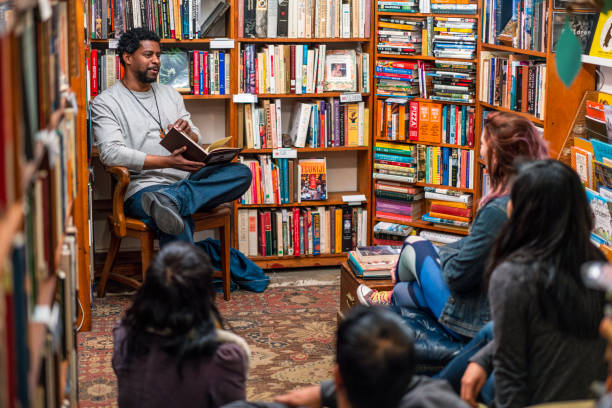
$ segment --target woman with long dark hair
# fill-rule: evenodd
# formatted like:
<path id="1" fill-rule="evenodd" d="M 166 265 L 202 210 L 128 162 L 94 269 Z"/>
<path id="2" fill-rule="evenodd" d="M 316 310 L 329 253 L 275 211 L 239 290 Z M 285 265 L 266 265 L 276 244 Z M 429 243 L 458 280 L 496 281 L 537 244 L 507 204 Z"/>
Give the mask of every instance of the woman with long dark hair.
<path id="1" fill-rule="evenodd" d="M 521 116 L 512 113 L 497 112 L 489 114 L 485 121 L 481 141 L 481 155 L 485 160 L 490 178 L 490 191 L 480 200 L 479 209 L 468 236 L 454 243 L 438 248 L 429 241 L 415 236 L 408 237 L 405 242 L 394 275 L 395 286 L 392 292 L 377 292 L 364 285 L 359 286 L 357 293 L 360 301 L 365 304 L 390 304 L 428 310 L 435 316 L 444 329 L 460 340 L 472 338 L 490 319 L 489 307 L 486 292 L 483 288 L 483 277 L 485 262 L 499 231 L 507 219 L 506 208 L 510 186 L 508 181 L 515 173 L 514 160 L 519 157 L 531 160 L 547 157 L 547 146 L 541 134 L 530 121 Z"/>
<path id="2" fill-rule="evenodd" d="M 250 353 L 246 342 L 235 334 L 218 328 L 223 326 L 223 320 L 215 304 L 215 295 L 209 258 L 201 249 L 191 244 L 175 241 L 162 248 L 149 267 L 146 279 L 135 296 L 134 302 L 114 331 L 114 352 L 112 362 L 118 381 L 119 407 L 217 407 L 236 400 L 244 400 L 246 395 L 245 387 Z"/>
<path id="3" fill-rule="evenodd" d="M 605 378 L 606 368 L 603 360 L 605 343 L 598 335 L 598 327 L 603 315 L 604 298 L 602 293 L 585 287 L 580 274 L 581 265 L 589 261 L 604 261 L 604 256 L 590 240 L 593 220 L 584 189 L 576 172 L 554 159 L 521 164 L 511 192 L 509 220 L 502 229 L 492 251 L 485 278 L 487 282 L 493 320 L 493 340 L 473 357 L 464 376 L 461 392 L 463 398 L 475 406 L 475 397 L 484 383 L 487 371 L 494 373 L 494 401 L 496 407 L 520 407 L 545 402 L 587 398 L 592 381 Z"/>

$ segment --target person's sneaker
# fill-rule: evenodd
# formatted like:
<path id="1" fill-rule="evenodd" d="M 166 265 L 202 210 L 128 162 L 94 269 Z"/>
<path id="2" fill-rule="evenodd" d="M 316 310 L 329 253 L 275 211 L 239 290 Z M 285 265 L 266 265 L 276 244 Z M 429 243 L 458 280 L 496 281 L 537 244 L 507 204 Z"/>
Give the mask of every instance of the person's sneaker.
<path id="1" fill-rule="evenodd" d="M 177 206 L 170 198 L 163 194 L 158 192 L 146 192 L 142 194 L 141 203 L 143 209 L 148 216 L 152 217 L 159 229 L 163 232 L 170 235 L 176 235 L 181 234 L 184 230 L 184 223 Z"/>
<path id="2" fill-rule="evenodd" d="M 392 291 L 379 291 L 371 288 L 364 284 L 360 284 L 356 291 L 359 302 L 363 305 L 369 306 L 376 305 L 383 305 L 387 306 L 390 305 Z"/>

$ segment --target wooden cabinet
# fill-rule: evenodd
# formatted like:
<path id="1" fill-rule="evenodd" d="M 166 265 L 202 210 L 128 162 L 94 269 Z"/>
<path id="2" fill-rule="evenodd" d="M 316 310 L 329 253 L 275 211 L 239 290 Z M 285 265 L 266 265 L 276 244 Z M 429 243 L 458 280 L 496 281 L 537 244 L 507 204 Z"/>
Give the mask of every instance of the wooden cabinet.
<path id="1" fill-rule="evenodd" d="M 346 262 L 341 263 L 341 282 L 340 305 L 340 309 L 338 313 L 338 320 L 341 320 L 346 312 L 351 308 L 359 303 L 356 292 L 357 288 L 360 284 L 366 284 L 374 289 L 381 290 L 393 290 L 393 284 L 390 279 L 384 280 L 366 280 L 356 277 Z"/>

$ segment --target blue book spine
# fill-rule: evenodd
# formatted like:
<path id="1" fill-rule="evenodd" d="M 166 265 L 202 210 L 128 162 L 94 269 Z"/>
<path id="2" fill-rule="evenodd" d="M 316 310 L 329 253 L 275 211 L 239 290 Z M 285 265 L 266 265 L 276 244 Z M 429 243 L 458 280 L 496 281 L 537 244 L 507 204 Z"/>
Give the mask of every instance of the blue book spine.
<path id="1" fill-rule="evenodd" d="M 451 149 L 447 147 L 443 147 L 442 150 L 442 184 L 445 185 L 449 185 L 449 169 L 450 155 Z"/>
<path id="2" fill-rule="evenodd" d="M 376 68 L 376 72 L 389 73 L 412 75 L 416 72 L 415 71 L 411 69 L 407 69 L 388 67 L 383 67 L 377 66 Z"/>
<path id="3" fill-rule="evenodd" d="M 287 198 L 287 194 L 288 186 L 286 183 L 287 163 L 287 159 L 280 159 L 280 167 L 281 195 L 281 203 L 285 204 L 286 203 L 288 202 Z"/>
<path id="4" fill-rule="evenodd" d="M 316 149 L 320 147 L 319 142 L 320 144 L 320 122 L 319 124 L 320 118 L 319 106 L 316 102 L 313 106 L 313 145 Z"/>
<path id="5" fill-rule="evenodd" d="M 256 93 L 255 82 L 255 69 L 254 65 L 255 57 L 255 44 L 249 44 L 249 54 L 250 62 L 249 73 L 250 93 L 254 94 Z"/>
<path id="6" fill-rule="evenodd" d="M 515 102 L 516 86 L 516 72 L 514 68 L 515 67 L 510 66 L 509 68 L 511 71 L 511 80 L 510 101 L 510 109 L 514 110 L 516 109 L 515 105 L 516 101 Z"/>
<path id="7" fill-rule="evenodd" d="M 313 255 L 321 255 L 320 246 L 320 213 L 312 213 L 312 221 L 313 251 Z"/>
<path id="8" fill-rule="evenodd" d="M 203 95 L 204 93 L 204 64 L 209 62 L 204 60 L 204 53 L 203 51 L 199 51 L 199 95 Z"/>
<path id="9" fill-rule="evenodd" d="M 426 160 L 425 173 L 425 177 L 426 183 L 430 183 L 431 181 L 431 161 L 430 157 L 431 153 L 431 147 L 428 146 L 426 149 Z"/>
<path id="10" fill-rule="evenodd" d="M 394 161 L 404 163 L 413 163 L 414 159 L 413 157 L 402 156 L 383 153 L 376 153 L 374 154 L 374 158 L 375 160 L 379 160 Z"/>
<path id="11" fill-rule="evenodd" d="M 383 79 L 393 81 L 414 82 L 414 79 L 407 78 L 389 77 L 377 75 L 374 75 L 375 78 L 379 79 Z"/>
<path id="12" fill-rule="evenodd" d="M 462 113 L 461 134 L 461 145 L 466 147 L 467 143 L 467 131 L 466 133 L 467 127 L 467 119 L 468 115 L 467 111 L 467 107 L 468 106 L 464 105 L 461 108 Z"/>
<path id="13" fill-rule="evenodd" d="M 219 94 L 221 95 L 225 95 L 225 53 L 220 51 L 219 56 Z"/>
<path id="14" fill-rule="evenodd" d="M 443 107 L 442 114 L 442 142 L 444 143 L 448 143 L 447 126 L 447 111 L 448 105 L 444 105 Z"/>
<path id="15" fill-rule="evenodd" d="M 454 105 L 450 105 L 450 135 L 450 143 L 452 144 L 456 144 L 456 106 Z"/>
<path id="16" fill-rule="evenodd" d="M 487 102 L 491 104 L 492 105 L 494 105 L 494 95 L 495 79 L 494 81 L 495 75 L 495 70 L 496 58 L 491 58 L 490 70 L 490 74 L 489 79 L 490 77 L 489 92 L 489 97 Z"/>
<path id="17" fill-rule="evenodd" d="M 304 44 L 302 47 L 303 51 L 302 64 L 304 68 L 302 68 L 303 75 L 302 76 L 302 85 L 301 83 L 302 89 L 302 93 L 306 93 L 306 80 L 307 78 L 306 71 L 305 67 L 307 66 L 308 56 L 308 46 Z"/>

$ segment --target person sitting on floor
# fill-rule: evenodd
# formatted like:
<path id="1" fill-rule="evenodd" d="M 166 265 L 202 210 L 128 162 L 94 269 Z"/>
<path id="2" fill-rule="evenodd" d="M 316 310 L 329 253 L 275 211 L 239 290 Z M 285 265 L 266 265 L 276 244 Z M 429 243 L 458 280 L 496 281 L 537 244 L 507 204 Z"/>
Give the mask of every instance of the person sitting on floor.
<path id="1" fill-rule="evenodd" d="M 606 378 L 606 367 L 604 359 L 605 342 L 598 334 L 599 324 L 603 316 L 604 296 L 602 292 L 585 287 L 580 272 L 582 264 L 589 261 L 602 261 L 606 258 L 590 240 L 593 218 L 583 187 L 578 176 L 571 168 L 556 160 L 544 160 L 521 165 L 513 185 L 509 205 L 510 217 L 494 246 L 487 270 L 488 292 L 493 320 L 493 324 L 483 328 L 490 333 L 479 335 L 439 374 L 459 388 L 459 380 L 465 370 L 460 387 L 462 397 L 473 406 L 477 407 L 476 398 L 480 391 L 484 401 L 497 407 L 522 407 L 539 403 L 589 398 L 591 382 Z M 494 378 L 487 380 L 488 373 L 492 373 Z M 492 342 L 484 341 L 492 336 Z"/>
<path id="2" fill-rule="evenodd" d="M 358 306 L 351 309 L 339 324 L 337 335 L 336 364 L 334 368 L 334 381 L 325 381 L 320 385 L 303 388 L 276 398 L 277 403 L 260 403 L 238 402 L 230 404 L 224 408 L 278 408 L 287 406 L 345 408 L 370 408 L 374 407 L 395 408 L 469 408 L 453 391 L 447 382 L 413 375 L 415 366 L 413 340 L 410 332 L 399 316 L 387 308 Z"/>
<path id="3" fill-rule="evenodd" d="M 107 166 L 125 166 L 130 172 L 130 183 L 125 194 L 124 210 L 127 216 L 142 220 L 157 233 L 161 246 L 173 240 L 193 241 L 194 224 L 191 216 L 200 209 L 210 209 L 239 198 L 249 187 L 252 179 L 250 169 L 239 163 L 231 163 L 205 166 L 200 162 L 189 161 L 182 156 L 185 147 L 170 153 L 159 144 L 166 131 L 173 127 L 185 133 L 200 145 L 204 141 L 199 131 L 192 122 L 181 95 L 174 88 L 156 82 L 161 64 L 160 38 L 153 32 L 143 28 L 135 28 L 122 34 L 118 44 L 117 54 L 125 71 L 124 77 L 95 98 L 91 103 L 93 131 L 101 162 Z"/>
<path id="4" fill-rule="evenodd" d="M 521 116 L 512 113 L 496 112 L 489 115 L 485 121 L 481 142 L 480 154 L 485 160 L 490 179 L 490 192 L 481 199 L 478 211 L 468 236 L 456 242 L 438 248 L 429 241 L 416 236 L 407 237 L 392 278 L 395 284 L 393 291 L 375 291 L 364 285 L 358 286 L 357 295 L 362 304 L 392 304 L 397 308 L 405 306 L 430 311 L 446 331 L 461 342 L 471 338 L 491 319 L 486 291 L 483 287 L 483 278 L 485 263 L 494 241 L 507 218 L 506 209 L 510 187 L 508 181 L 515 173 L 514 160 L 519 157 L 531 160 L 547 157 L 547 145 L 541 134 L 530 121 Z"/>
<path id="5" fill-rule="evenodd" d="M 223 320 L 215 304 L 215 293 L 209 258 L 200 248 L 186 242 L 176 241 L 163 247 L 152 262 L 147 272 L 147 277 L 135 296 L 134 302 L 114 330 L 114 349 L 112 365 L 118 379 L 118 402 L 120 407 L 145 407 L 149 408 L 174 406 L 179 407 L 218 407 L 236 400 L 244 400 L 246 395 L 246 381 L 250 355 L 248 345 L 241 337 L 216 327 L 223 327 Z"/>

